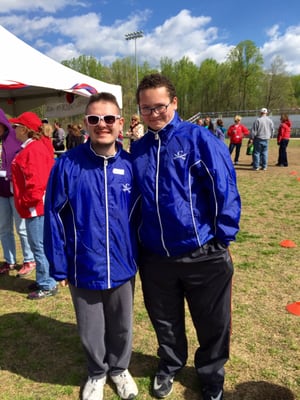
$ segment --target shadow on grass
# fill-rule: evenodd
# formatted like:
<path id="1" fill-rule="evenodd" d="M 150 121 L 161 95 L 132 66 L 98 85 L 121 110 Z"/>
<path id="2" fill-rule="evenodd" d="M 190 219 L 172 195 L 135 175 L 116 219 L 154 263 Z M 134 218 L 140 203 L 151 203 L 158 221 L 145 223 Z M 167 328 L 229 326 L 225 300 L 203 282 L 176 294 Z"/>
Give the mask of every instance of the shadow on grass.
<path id="1" fill-rule="evenodd" d="M 296 400 L 295 396 L 288 388 L 263 381 L 249 381 L 237 385 L 234 391 L 225 391 L 224 396 L 224 400 Z M 176 379 L 184 388 L 183 394 L 179 397 L 188 400 L 199 400 L 200 387 L 196 375 L 194 368 L 189 367 L 185 367 L 180 373 Z"/>
<path id="2" fill-rule="evenodd" d="M 295 395 L 287 388 L 282 386 L 267 382 L 263 381 L 249 381 L 237 385 L 234 391 L 225 391 L 224 396 L 224 400 L 296 400 Z M 188 400 L 198 400 L 199 398 L 200 388 L 196 378 L 189 377 L 188 381 L 191 386 L 186 388 L 188 382 L 184 379 L 191 373 L 189 372 L 186 374 L 182 375 L 182 378 L 178 380 L 185 388 L 181 398 Z"/>
<path id="3" fill-rule="evenodd" d="M 36 312 L 31 313 L 27 312 L 19 313 L 10 313 L 0 316 L 0 369 L 9 371 L 34 381 L 54 384 L 67 385 L 80 385 L 86 378 L 87 373 L 85 356 L 80 341 L 76 325 L 71 323 L 62 322 L 42 315 Z M 157 364 L 157 358 L 154 356 L 146 355 L 133 351 L 130 369 L 134 376 L 147 378 L 154 374 Z"/>
<path id="4" fill-rule="evenodd" d="M 64 385 L 81 386 L 86 378 L 86 364 L 85 359 L 75 324 L 62 322 L 46 317 L 36 313 L 11 313 L 0 316 L 0 341 L 2 345 L 0 349 L 1 370 L 6 370 L 30 380 L 44 383 Z M 290 390 L 281 386 L 264 382 L 246 382 L 236 386 L 235 392 L 225 392 L 225 400 L 294 400 L 295 396 Z M 133 376 L 139 378 L 145 378 L 149 384 L 147 393 L 151 394 L 151 382 L 156 370 L 158 360 L 156 356 L 148 355 L 133 351 L 130 369 Z M 176 380 L 184 389 L 180 398 L 189 399 L 198 399 L 200 389 L 194 368 L 187 366 L 177 375 Z"/>
<path id="5" fill-rule="evenodd" d="M 237 385 L 234 391 L 225 391 L 224 400 L 296 400 L 295 396 L 288 388 L 278 385 L 263 381 L 249 381 Z M 143 377 L 147 378 L 151 378 L 148 387 L 148 393 L 151 394 L 152 390 L 152 381 L 155 374 L 158 362 L 158 358 L 140 353 L 134 352 L 132 358 L 130 370 L 131 370 L 133 376 L 139 378 Z M 188 400 L 199 400 L 200 392 L 200 385 L 194 368 L 190 366 L 185 366 L 176 377 L 175 381 L 179 383 L 184 389 L 180 397 L 180 398 Z M 178 399 L 175 393 L 169 397 L 171 398 Z"/>
<path id="6" fill-rule="evenodd" d="M 34 282 L 35 282 L 34 277 L 35 277 L 34 273 L 28 278 L 25 279 L 16 277 L 17 271 L 13 271 L 9 273 L 11 274 L 5 274 L 0 276 L 0 289 L 2 289 L 16 292 L 17 293 L 28 293 L 27 287 Z"/>
<path id="7" fill-rule="evenodd" d="M 52 384 L 77 386 L 81 386 L 86 378 L 86 362 L 79 338 L 76 325 L 72 323 L 68 323 L 44 316 L 36 312 L 17 312 L 9 313 L 0 316 L 0 369 L 9 371 L 32 381 Z M 234 391 L 225 391 L 225 400 L 296 400 L 295 395 L 285 387 L 262 381 L 251 381 L 238 384 Z M 133 376 L 145 382 L 149 396 L 151 392 L 152 379 L 156 371 L 158 360 L 156 356 L 134 351 L 131 358 L 130 370 Z M 200 389 L 195 370 L 192 366 L 186 366 L 177 376 L 176 381 L 184 388 L 179 397 L 173 397 L 189 400 L 199 400 Z M 21 293 L 26 293 L 28 284 L 34 282 L 28 279 L 21 279 L 8 275 L 0 277 L 0 289 L 9 290 Z"/>
<path id="8" fill-rule="evenodd" d="M 225 393 L 225 400 L 288 400 L 294 400 L 297 398 L 295 396 L 289 389 L 282 386 L 267 382 L 263 381 L 250 381 L 237 385 L 234 392 Z"/>
<path id="9" fill-rule="evenodd" d="M 0 341 L 2 345 L 0 349 L 1 370 L 6 370 L 37 382 L 45 382 L 66 385 L 77 385 L 82 382 L 84 370 L 85 361 L 78 335 L 77 328 L 75 324 L 61 322 L 37 313 L 22 312 L 7 314 L 0 316 Z"/>

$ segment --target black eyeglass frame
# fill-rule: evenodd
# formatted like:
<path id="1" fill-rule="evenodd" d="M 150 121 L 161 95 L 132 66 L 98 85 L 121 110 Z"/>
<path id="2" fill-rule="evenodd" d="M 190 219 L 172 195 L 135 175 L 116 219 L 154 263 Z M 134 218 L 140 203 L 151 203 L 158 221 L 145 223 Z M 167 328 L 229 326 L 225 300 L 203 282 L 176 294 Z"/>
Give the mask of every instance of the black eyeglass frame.
<path id="1" fill-rule="evenodd" d="M 157 114 L 161 114 L 166 113 L 167 109 L 171 103 L 171 101 L 169 104 L 165 105 L 160 105 L 153 107 L 145 107 L 139 108 L 140 114 L 144 116 L 150 116 L 152 113 L 153 112 Z"/>

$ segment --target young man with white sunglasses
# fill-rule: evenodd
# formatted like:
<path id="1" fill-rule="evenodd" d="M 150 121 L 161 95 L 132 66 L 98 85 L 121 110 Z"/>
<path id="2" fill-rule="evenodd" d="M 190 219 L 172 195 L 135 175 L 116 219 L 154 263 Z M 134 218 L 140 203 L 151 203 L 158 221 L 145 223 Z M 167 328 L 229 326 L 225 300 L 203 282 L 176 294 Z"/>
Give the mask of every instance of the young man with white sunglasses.
<path id="1" fill-rule="evenodd" d="M 137 387 L 128 370 L 132 348 L 133 293 L 135 275 L 137 271 L 135 237 L 130 223 L 136 199 L 132 174 L 130 154 L 123 150 L 116 140 L 125 123 L 116 99 L 111 93 L 98 93 L 90 97 L 86 109 L 85 123 L 89 136 L 88 141 L 63 154 L 57 161 L 52 171 L 47 189 L 45 207 L 45 246 L 52 276 L 58 281 L 68 281 L 76 314 L 79 333 L 87 358 L 88 372 L 89 376 L 82 393 L 82 400 L 102 400 L 107 376 L 115 383 L 118 394 L 122 399 L 133 399 L 138 393 Z"/>

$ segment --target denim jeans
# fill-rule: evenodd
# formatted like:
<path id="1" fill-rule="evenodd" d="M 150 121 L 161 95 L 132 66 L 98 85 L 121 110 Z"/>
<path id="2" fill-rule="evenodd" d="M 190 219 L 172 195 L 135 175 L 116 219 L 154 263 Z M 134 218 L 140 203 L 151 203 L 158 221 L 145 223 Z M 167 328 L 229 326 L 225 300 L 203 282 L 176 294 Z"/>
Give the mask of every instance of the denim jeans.
<path id="1" fill-rule="evenodd" d="M 50 277 L 49 272 L 49 264 L 44 252 L 43 236 L 44 226 L 44 216 L 39 216 L 35 217 L 26 219 L 26 225 L 28 236 L 29 243 L 33 252 L 36 263 L 36 281 L 41 290 L 49 290 L 53 289 L 56 285 L 56 281 Z"/>
<path id="2" fill-rule="evenodd" d="M 255 138 L 254 141 L 253 163 L 253 168 L 256 169 L 262 166 L 263 169 L 267 168 L 268 162 L 268 148 L 269 140 L 265 139 L 259 139 Z"/>
<path id="3" fill-rule="evenodd" d="M 14 223 L 17 232 L 20 238 L 20 242 L 23 255 L 23 259 L 22 262 L 26 262 L 33 261 L 34 257 L 29 244 L 27 234 L 25 223 L 24 219 L 20 218 L 15 208 L 13 196 L 7 198 L 0 196 L 0 238 L 3 250 L 3 254 L 5 261 L 9 264 L 16 264 L 16 247 L 14 231 Z"/>

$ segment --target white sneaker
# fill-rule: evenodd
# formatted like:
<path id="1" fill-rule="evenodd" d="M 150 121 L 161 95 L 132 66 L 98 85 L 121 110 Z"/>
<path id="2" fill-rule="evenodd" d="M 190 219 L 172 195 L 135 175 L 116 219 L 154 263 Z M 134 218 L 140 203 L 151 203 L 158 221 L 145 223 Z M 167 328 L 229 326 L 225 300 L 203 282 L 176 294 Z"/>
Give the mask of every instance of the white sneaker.
<path id="1" fill-rule="evenodd" d="M 111 374 L 111 380 L 115 383 L 117 390 L 118 395 L 124 400 L 134 399 L 137 395 L 138 393 L 138 389 L 136 384 L 129 371 L 126 368 L 121 374 L 113 376 Z"/>
<path id="2" fill-rule="evenodd" d="M 103 398 L 103 394 L 104 386 L 106 382 L 106 376 L 104 376 L 104 377 L 96 379 L 96 378 L 89 377 L 84 387 L 82 395 L 82 400 L 102 400 Z"/>

